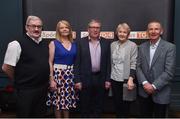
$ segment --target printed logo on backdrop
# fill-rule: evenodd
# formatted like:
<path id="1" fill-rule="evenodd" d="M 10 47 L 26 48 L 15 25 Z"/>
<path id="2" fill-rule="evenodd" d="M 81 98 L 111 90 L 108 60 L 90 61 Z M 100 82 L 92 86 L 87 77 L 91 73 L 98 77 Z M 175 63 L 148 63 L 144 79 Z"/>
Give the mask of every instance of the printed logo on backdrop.
<path id="1" fill-rule="evenodd" d="M 56 31 L 42 31 L 41 37 L 47 39 L 55 39 L 56 37 Z M 77 38 L 76 37 L 76 33 L 77 32 L 73 31 L 73 39 Z"/>
<path id="2" fill-rule="evenodd" d="M 114 39 L 114 32 L 108 31 L 102 31 L 100 34 L 100 36 L 105 38 L 108 39 Z M 88 32 L 86 31 L 82 31 L 81 34 L 81 38 L 88 36 Z"/>
<path id="3" fill-rule="evenodd" d="M 129 39 L 138 39 L 136 40 L 141 39 L 148 39 L 148 35 L 147 35 L 146 31 L 132 31 L 130 34 Z M 49 39 L 55 39 L 56 35 L 56 32 L 54 31 L 43 31 L 41 35 L 42 38 Z M 111 31 L 102 31 L 100 34 L 100 36 L 105 38 L 108 39 L 114 39 L 115 33 Z M 88 32 L 86 31 L 81 31 L 80 37 L 82 38 L 88 36 Z M 76 39 L 76 33 L 77 32 L 73 31 L 73 38 Z"/>

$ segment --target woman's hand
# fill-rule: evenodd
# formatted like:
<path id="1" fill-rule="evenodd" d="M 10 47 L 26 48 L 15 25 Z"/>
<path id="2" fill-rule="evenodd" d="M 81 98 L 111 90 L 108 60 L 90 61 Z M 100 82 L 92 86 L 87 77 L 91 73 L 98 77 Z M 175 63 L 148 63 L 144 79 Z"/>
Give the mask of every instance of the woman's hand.
<path id="1" fill-rule="evenodd" d="M 55 79 L 50 79 L 50 90 L 57 90 L 57 83 L 53 80 Z"/>
<path id="2" fill-rule="evenodd" d="M 131 77 L 129 77 L 127 84 L 128 86 L 128 90 L 133 90 L 135 86 L 134 81 L 133 83 L 133 78 Z"/>

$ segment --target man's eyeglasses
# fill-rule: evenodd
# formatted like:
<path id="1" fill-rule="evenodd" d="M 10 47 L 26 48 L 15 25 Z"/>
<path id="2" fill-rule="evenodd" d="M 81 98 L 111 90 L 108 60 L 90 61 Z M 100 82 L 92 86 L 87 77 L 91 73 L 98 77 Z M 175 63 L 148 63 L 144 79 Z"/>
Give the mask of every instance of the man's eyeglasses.
<path id="1" fill-rule="evenodd" d="M 90 26 L 89 27 L 89 28 L 94 29 L 100 29 L 100 27 Z"/>
<path id="2" fill-rule="evenodd" d="M 35 29 L 35 28 L 42 29 L 42 25 L 27 25 L 27 26 L 32 28 Z"/>

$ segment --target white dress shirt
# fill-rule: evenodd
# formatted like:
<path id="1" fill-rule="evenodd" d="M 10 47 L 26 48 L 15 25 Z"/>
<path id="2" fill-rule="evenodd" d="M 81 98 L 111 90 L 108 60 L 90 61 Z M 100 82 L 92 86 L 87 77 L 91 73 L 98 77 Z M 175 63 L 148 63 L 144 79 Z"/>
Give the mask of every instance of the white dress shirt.
<path id="1" fill-rule="evenodd" d="M 16 41 L 13 41 L 9 43 L 6 51 L 4 60 L 4 64 L 7 64 L 12 66 L 16 66 L 16 65 L 19 60 L 21 53 L 21 47 L 18 41 L 14 40 Z M 31 39 L 38 44 L 42 41 L 42 38 L 40 38 L 37 40 L 36 40 L 32 38 Z M 26 34 L 29 36 L 29 35 L 27 32 Z"/>
<path id="2" fill-rule="evenodd" d="M 161 39 L 160 39 L 154 44 L 153 45 L 150 41 L 150 63 L 149 64 L 151 68 L 151 64 L 156 50 L 158 46 Z M 143 85 L 149 82 L 147 81 L 142 82 Z M 152 85 L 155 90 L 156 88 L 156 87 L 153 83 Z"/>

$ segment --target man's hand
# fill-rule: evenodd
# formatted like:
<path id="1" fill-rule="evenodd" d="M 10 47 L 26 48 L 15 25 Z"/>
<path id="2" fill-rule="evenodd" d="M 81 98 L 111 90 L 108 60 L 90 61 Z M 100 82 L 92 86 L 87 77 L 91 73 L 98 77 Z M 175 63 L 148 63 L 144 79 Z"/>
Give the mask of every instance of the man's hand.
<path id="1" fill-rule="evenodd" d="M 109 89 L 111 87 L 111 83 L 108 81 L 106 81 L 105 84 L 105 89 Z"/>
<path id="2" fill-rule="evenodd" d="M 154 86 L 153 88 L 152 84 L 148 83 L 146 83 L 143 85 L 144 90 L 147 92 L 145 93 L 152 94 L 155 92 Z"/>
<path id="3" fill-rule="evenodd" d="M 82 88 L 82 83 L 78 82 L 80 83 L 76 83 L 75 85 L 75 89 L 81 90 Z"/>
<path id="4" fill-rule="evenodd" d="M 2 66 L 2 70 L 6 73 L 9 78 L 13 80 L 14 78 L 14 66 L 9 65 L 7 64 L 3 64 Z"/>

